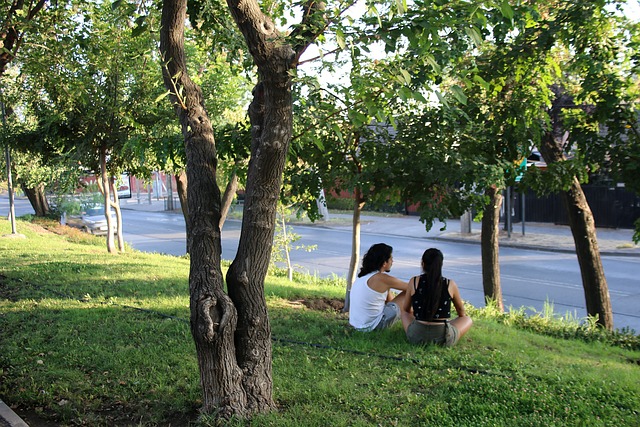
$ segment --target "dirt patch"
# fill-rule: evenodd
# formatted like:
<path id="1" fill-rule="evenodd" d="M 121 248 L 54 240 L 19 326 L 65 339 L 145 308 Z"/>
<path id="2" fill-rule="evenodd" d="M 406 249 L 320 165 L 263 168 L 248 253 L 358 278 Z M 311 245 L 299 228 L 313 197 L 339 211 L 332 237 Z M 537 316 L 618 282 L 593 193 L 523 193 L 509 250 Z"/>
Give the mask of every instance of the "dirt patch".
<path id="1" fill-rule="evenodd" d="M 635 359 L 627 358 L 627 361 L 630 363 L 635 364 L 640 366 L 640 359 Z"/>
<path id="2" fill-rule="evenodd" d="M 308 308 L 313 310 L 326 311 L 334 311 L 341 312 L 344 307 L 344 301 L 340 299 L 334 298 L 314 298 L 312 299 L 308 299 L 300 300 L 301 303 Z"/>

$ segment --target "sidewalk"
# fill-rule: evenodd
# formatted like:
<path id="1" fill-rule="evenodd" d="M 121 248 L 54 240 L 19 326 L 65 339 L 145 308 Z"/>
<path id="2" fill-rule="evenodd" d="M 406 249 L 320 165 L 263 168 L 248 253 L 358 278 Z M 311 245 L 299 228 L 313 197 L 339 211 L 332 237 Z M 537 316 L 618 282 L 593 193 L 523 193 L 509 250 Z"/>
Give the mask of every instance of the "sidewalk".
<path id="1" fill-rule="evenodd" d="M 385 235 L 404 236 L 411 238 L 423 238 L 437 240 L 480 244 L 481 234 L 481 223 L 472 222 L 472 229 L 470 234 L 460 232 L 461 228 L 460 220 L 456 219 L 448 220 L 445 224 L 437 221 L 428 232 L 417 216 L 384 217 L 365 215 L 361 218 L 363 232 Z M 575 253 L 575 246 L 569 226 L 541 223 L 524 223 L 524 235 L 521 222 L 514 224 L 510 235 L 502 228 L 504 224 L 500 224 L 499 243 L 500 247 L 512 247 L 561 252 Z M 620 229 L 598 228 L 596 232 L 600 253 L 604 255 L 640 256 L 640 246 L 633 244 L 633 229 Z M 344 228 L 350 229 L 350 225 Z"/>
<path id="2" fill-rule="evenodd" d="M 0 402 L 0 427 L 29 427 L 18 415 L 14 413 L 12 409 L 7 406 L 1 399 Z"/>
<path id="3" fill-rule="evenodd" d="M 472 233 L 462 234 L 460 220 L 456 219 L 448 220 L 446 224 L 437 221 L 428 232 L 417 216 L 385 215 L 365 215 L 361 217 L 361 232 L 382 235 L 404 236 L 408 238 L 419 238 L 480 244 L 481 232 L 481 223 L 472 222 Z M 521 223 L 514 223 L 510 237 L 506 231 L 501 229 L 499 237 L 500 247 L 512 247 L 561 252 L 575 253 L 575 246 L 569 226 L 544 223 L 524 223 L 524 231 Z M 598 228 L 596 232 L 600 253 L 604 255 L 631 256 L 640 256 L 640 246 L 633 244 L 633 229 Z M 297 222 L 296 225 L 316 226 L 336 229 L 351 230 L 352 214 L 330 213 L 328 220 L 312 223 L 308 221 Z M 161 200 L 135 199 L 121 199 L 121 205 L 123 209 L 161 212 L 165 210 L 166 202 Z M 176 213 L 181 214 L 178 203 L 175 203 Z"/>

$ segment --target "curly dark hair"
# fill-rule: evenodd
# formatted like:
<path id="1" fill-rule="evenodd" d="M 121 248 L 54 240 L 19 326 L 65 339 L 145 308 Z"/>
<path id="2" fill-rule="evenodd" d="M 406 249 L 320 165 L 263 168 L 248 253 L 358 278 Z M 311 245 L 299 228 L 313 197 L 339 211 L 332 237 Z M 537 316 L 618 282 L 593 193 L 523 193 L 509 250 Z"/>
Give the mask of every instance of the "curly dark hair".
<path id="1" fill-rule="evenodd" d="M 386 262 L 392 257 L 392 247 L 383 243 L 379 243 L 371 246 L 368 251 L 364 255 L 361 268 L 358 277 L 362 277 L 374 271 L 378 271 L 382 266 Z"/>

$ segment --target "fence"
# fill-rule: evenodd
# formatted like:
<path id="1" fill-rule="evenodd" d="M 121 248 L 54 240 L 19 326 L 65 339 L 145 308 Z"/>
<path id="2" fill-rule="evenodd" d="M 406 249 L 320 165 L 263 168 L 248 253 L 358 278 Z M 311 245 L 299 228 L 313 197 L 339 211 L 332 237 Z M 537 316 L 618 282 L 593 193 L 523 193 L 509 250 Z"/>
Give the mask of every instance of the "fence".
<path id="1" fill-rule="evenodd" d="M 628 191 L 623 187 L 614 187 L 590 185 L 583 185 L 582 187 L 595 219 L 596 227 L 621 228 L 634 228 L 634 222 L 640 217 L 640 196 Z M 542 197 L 537 196 L 532 192 L 527 192 L 525 196 L 525 222 L 543 222 L 567 225 L 568 219 L 563 200 L 559 194 Z M 521 194 L 514 192 L 513 208 L 513 222 L 519 222 L 521 218 L 522 204 Z"/>

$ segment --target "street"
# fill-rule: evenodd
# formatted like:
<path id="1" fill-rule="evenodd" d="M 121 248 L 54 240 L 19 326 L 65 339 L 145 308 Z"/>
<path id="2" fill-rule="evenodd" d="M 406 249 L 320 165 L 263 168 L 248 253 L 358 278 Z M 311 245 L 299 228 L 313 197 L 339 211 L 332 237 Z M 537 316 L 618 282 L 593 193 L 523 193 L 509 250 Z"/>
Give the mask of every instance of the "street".
<path id="1" fill-rule="evenodd" d="M 500 254 L 501 282 L 505 307 L 524 307 L 542 312 L 546 300 L 552 303 L 556 313 L 562 315 L 569 313 L 578 318 L 586 317 L 585 302 L 578 262 L 575 254 L 501 247 Z M 444 274 L 458 283 L 463 299 L 478 307 L 484 306 L 480 249 L 478 244 L 434 240 L 422 237 L 393 236 L 380 229 L 380 233 L 368 232 L 361 235 L 362 254 L 372 243 L 383 242 L 394 247 L 394 264 L 391 274 L 406 280 L 420 272 L 420 258 L 424 250 L 430 247 L 438 247 L 445 255 Z M 291 258 L 298 269 L 325 277 L 335 274 L 343 277 L 347 275 L 351 248 L 351 234 L 349 230 L 328 228 L 320 226 L 295 226 L 293 231 L 301 237 L 297 244 L 318 246 L 314 251 L 292 251 Z M 123 210 L 125 241 L 137 250 L 182 256 L 186 251 L 184 219 L 177 213 Z M 616 328 L 628 327 L 640 332 L 640 263 L 637 257 L 611 256 L 602 257 L 613 309 Z M 228 219 L 222 231 L 223 259 L 232 260 L 237 250 L 241 224 L 239 220 Z M 33 212 L 27 200 L 16 200 L 16 216 Z M 7 199 L 3 197 L 0 201 L 0 214 L 5 216 L 8 211 Z"/>

